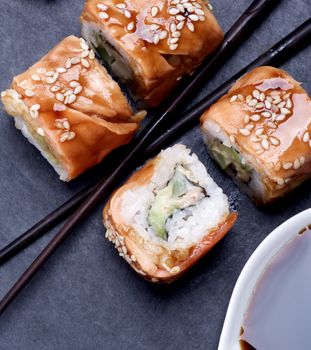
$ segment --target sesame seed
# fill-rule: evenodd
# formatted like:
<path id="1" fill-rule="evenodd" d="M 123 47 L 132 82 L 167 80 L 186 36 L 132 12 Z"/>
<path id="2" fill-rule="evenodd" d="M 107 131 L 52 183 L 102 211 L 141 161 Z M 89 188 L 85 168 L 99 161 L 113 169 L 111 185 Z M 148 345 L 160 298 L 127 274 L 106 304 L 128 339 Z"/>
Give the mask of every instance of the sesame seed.
<path id="1" fill-rule="evenodd" d="M 51 92 L 56 92 L 60 90 L 60 86 L 56 85 L 51 86 L 51 90 L 50 88 Z"/>
<path id="2" fill-rule="evenodd" d="M 281 108 L 285 107 L 286 103 L 287 102 L 282 101 L 284 102 L 279 103 L 278 106 L 280 108 Z"/>
<path id="3" fill-rule="evenodd" d="M 156 45 L 159 43 L 160 39 L 159 35 L 157 33 L 155 36 L 154 34 L 153 43 Z"/>
<path id="4" fill-rule="evenodd" d="M 286 116 L 281 114 L 275 118 L 277 119 L 275 120 L 279 121 L 283 121 L 286 117 Z"/>
<path id="5" fill-rule="evenodd" d="M 56 72 L 60 73 L 61 74 L 66 72 L 67 70 L 66 69 L 62 67 L 58 67 L 56 70 Z"/>
<path id="6" fill-rule="evenodd" d="M 89 55 L 89 50 L 86 50 L 82 52 L 81 57 L 82 58 L 88 57 Z"/>
<path id="7" fill-rule="evenodd" d="M 45 132 L 42 128 L 38 128 L 37 131 L 38 134 L 43 137 L 45 136 Z"/>
<path id="8" fill-rule="evenodd" d="M 261 142 L 262 147 L 266 150 L 270 149 L 269 148 L 269 144 L 267 140 L 268 139 L 263 139 Z"/>
<path id="9" fill-rule="evenodd" d="M 95 54 L 93 50 L 90 50 L 89 57 L 90 60 L 94 60 L 95 56 Z"/>
<path id="10" fill-rule="evenodd" d="M 253 93 L 253 97 L 257 99 L 260 99 L 260 92 L 258 90 L 254 90 Z"/>
<path id="11" fill-rule="evenodd" d="M 170 26 L 170 30 L 173 34 L 177 29 L 177 27 L 175 23 L 172 23 Z"/>
<path id="12" fill-rule="evenodd" d="M 109 15 L 105 12 L 100 12 L 99 15 L 100 18 L 103 19 L 108 19 L 109 17 Z"/>
<path id="13" fill-rule="evenodd" d="M 267 100 L 265 100 L 264 103 L 266 108 L 269 109 L 271 108 L 271 102 L 270 102 Z"/>
<path id="14" fill-rule="evenodd" d="M 252 115 L 250 118 L 250 120 L 255 121 L 255 122 L 260 120 L 260 115 L 256 114 Z"/>
<path id="15" fill-rule="evenodd" d="M 263 128 L 260 128 L 256 130 L 255 133 L 258 137 L 259 136 L 263 134 L 264 130 Z"/>
<path id="16" fill-rule="evenodd" d="M 54 84 L 56 81 L 57 80 L 52 77 L 48 77 L 46 80 L 48 84 Z"/>
<path id="17" fill-rule="evenodd" d="M 290 114 L 290 111 L 286 108 L 281 108 L 281 113 L 285 115 Z"/>
<path id="18" fill-rule="evenodd" d="M 293 166 L 294 165 L 290 162 L 285 163 L 283 164 L 283 168 L 284 170 L 288 170 L 292 168 Z"/>
<path id="19" fill-rule="evenodd" d="M 265 104 L 262 102 L 260 102 L 256 104 L 256 109 L 259 109 L 265 107 Z"/>
<path id="20" fill-rule="evenodd" d="M 54 73 L 54 71 L 47 71 L 44 75 L 47 77 L 53 77 Z"/>
<path id="21" fill-rule="evenodd" d="M 191 23 L 187 23 L 187 28 L 192 32 L 196 31 L 195 30 L 193 23 L 189 22 Z"/>
<path id="22" fill-rule="evenodd" d="M 231 134 L 229 138 L 231 143 L 234 144 L 236 141 L 235 137 L 232 135 Z"/>
<path id="23" fill-rule="evenodd" d="M 292 103 L 289 97 L 286 102 L 286 107 L 288 108 L 292 108 Z"/>
<path id="24" fill-rule="evenodd" d="M 274 137 L 270 137 L 270 141 L 272 145 L 277 146 L 281 143 L 280 142 L 279 139 L 278 139 Z"/>
<path id="25" fill-rule="evenodd" d="M 231 103 L 235 102 L 237 99 L 238 97 L 239 96 L 235 95 L 231 97 L 230 102 Z"/>
<path id="26" fill-rule="evenodd" d="M 40 81 L 42 79 L 37 75 L 32 75 L 32 80 L 36 81 Z"/>
<path id="27" fill-rule="evenodd" d="M 176 38 L 180 38 L 181 37 L 181 33 L 179 31 L 175 31 L 177 32 L 172 33 L 172 37 Z"/>
<path id="28" fill-rule="evenodd" d="M 170 50 L 174 51 L 178 48 L 178 44 L 173 44 L 175 45 L 171 45 L 169 46 Z"/>
<path id="29" fill-rule="evenodd" d="M 76 81 L 72 81 L 69 83 L 70 87 L 75 88 L 78 86 L 80 86 L 80 83 Z"/>
<path id="30" fill-rule="evenodd" d="M 182 21 L 178 23 L 176 27 L 177 27 L 178 30 L 182 30 L 184 26 L 184 23 L 186 22 Z"/>
<path id="31" fill-rule="evenodd" d="M 278 178 L 276 181 L 278 184 L 279 185 L 281 186 L 284 185 L 285 182 L 284 181 L 282 178 Z"/>
<path id="32" fill-rule="evenodd" d="M 249 136 L 250 135 L 250 131 L 248 129 L 244 128 L 242 129 L 240 129 L 239 132 L 244 136 Z"/>
<path id="33" fill-rule="evenodd" d="M 132 31 L 133 30 L 135 25 L 134 21 L 130 22 L 127 26 L 127 30 Z"/>
<path id="34" fill-rule="evenodd" d="M 64 95 L 61 93 L 57 93 L 56 95 L 56 99 L 61 102 L 65 101 L 64 100 Z"/>
<path id="35" fill-rule="evenodd" d="M 170 15 L 175 15 L 179 13 L 179 10 L 176 8 L 173 7 L 169 9 L 168 12 Z"/>
<path id="36" fill-rule="evenodd" d="M 25 92 L 25 95 L 28 97 L 33 97 L 35 94 L 33 90 L 29 89 L 28 88 Z"/>
<path id="37" fill-rule="evenodd" d="M 277 162 L 275 166 L 274 167 L 275 171 L 279 171 L 280 170 L 282 166 L 281 162 Z"/>
<path id="38" fill-rule="evenodd" d="M 152 17 L 156 17 L 159 11 L 158 7 L 155 6 L 151 8 L 151 13 Z"/>
<path id="39" fill-rule="evenodd" d="M 300 161 L 301 160 L 297 159 L 294 161 L 294 165 L 293 166 L 295 170 L 299 169 L 300 167 Z"/>
<path id="40" fill-rule="evenodd" d="M 190 17 L 189 18 L 193 21 L 195 21 L 195 22 L 199 20 L 198 16 L 196 14 L 192 14 L 188 16 Z"/>
<path id="41" fill-rule="evenodd" d="M 266 98 L 265 94 L 262 92 L 261 94 L 260 92 L 259 100 L 263 102 Z M 272 101 L 272 98 L 271 101 L 267 98 L 267 99 L 270 103 Z"/>
<path id="42" fill-rule="evenodd" d="M 67 103 L 65 104 L 71 104 L 75 102 L 77 97 L 76 96 L 75 94 L 70 94 L 72 95 L 67 96 Z"/>
<path id="43" fill-rule="evenodd" d="M 159 33 L 159 38 L 162 40 L 166 38 L 168 34 L 167 31 L 163 30 L 164 31 L 161 31 L 160 35 Z"/>
<path id="44" fill-rule="evenodd" d="M 252 100 L 252 96 L 250 95 L 249 94 L 246 98 L 246 102 L 247 104 Z"/>
<path id="45" fill-rule="evenodd" d="M 310 139 L 310 135 L 308 131 L 304 133 L 303 138 L 303 142 L 307 143 L 307 141 L 308 143 Z"/>
<path id="46" fill-rule="evenodd" d="M 270 118 L 271 117 L 271 113 L 269 112 L 262 112 L 261 115 L 265 118 Z"/>
<path id="47" fill-rule="evenodd" d="M 101 4 L 97 4 L 97 8 L 100 10 L 106 11 L 108 8 L 109 7 L 104 4 L 100 3 Z"/>
<path id="48" fill-rule="evenodd" d="M 69 89 L 64 93 L 64 96 L 68 96 L 72 94 L 73 94 L 73 90 Z"/>
<path id="49" fill-rule="evenodd" d="M 185 9 L 183 5 L 181 4 L 177 4 L 176 7 L 181 13 L 184 13 L 185 11 Z"/>
<path id="50" fill-rule="evenodd" d="M 200 15 L 198 16 L 202 16 L 205 15 L 204 11 L 198 8 L 196 9 L 195 10 L 195 14 Z"/>
<path id="51" fill-rule="evenodd" d="M 38 118 L 39 114 L 37 110 L 30 110 L 30 114 L 33 119 L 34 119 Z"/>
<path id="52" fill-rule="evenodd" d="M 237 94 L 238 100 L 243 101 L 244 101 L 244 96 L 242 94 L 238 94 L 238 96 Z"/>
<path id="53" fill-rule="evenodd" d="M 160 28 L 160 26 L 156 24 L 153 24 L 150 26 L 151 30 L 155 31 Z"/>
<path id="54" fill-rule="evenodd" d="M 80 58 L 76 57 L 74 57 L 70 59 L 70 63 L 73 65 L 80 63 Z"/>
<path id="55" fill-rule="evenodd" d="M 182 21 L 186 20 L 184 19 L 186 18 L 182 15 L 177 15 L 176 18 L 179 22 Z"/>
<path id="56" fill-rule="evenodd" d="M 254 107 L 257 103 L 258 101 L 255 99 L 251 99 L 253 100 L 249 101 L 248 106 L 250 107 Z"/>
<path id="57" fill-rule="evenodd" d="M 180 40 L 177 38 L 171 38 L 173 39 L 169 39 L 169 44 L 171 45 L 175 44 Z"/>
<path id="58" fill-rule="evenodd" d="M 31 106 L 30 110 L 35 111 L 41 110 L 39 109 L 41 108 L 40 104 L 35 104 Z"/>
<path id="59" fill-rule="evenodd" d="M 24 89 L 25 89 L 28 83 L 28 81 L 27 80 L 23 80 L 22 82 L 18 84 L 18 86 Z"/>
<path id="60" fill-rule="evenodd" d="M 71 66 L 71 59 L 70 58 L 68 59 L 67 60 L 65 64 L 66 69 L 69 69 Z"/>
<path id="61" fill-rule="evenodd" d="M 90 63 L 85 59 L 81 59 L 81 60 L 82 65 L 86 68 L 89 68 L 90 67 Z"/>
<path id="62" fill-rule="evenodd" d="M 247 114 L 244 118 L 244 123 L 247 124 L 249 123 L 250 119 L 250 118 Z"/>
<path id="63" fill-rule="evenodd" d="M 82 92 L 83 88 L 81 85 L 77 87 L 76 87 L 74 91 L 75 96 L 76 95 Z"/>
<path id="64" fill-rule="evenodd" d="M 301 167 L 305 162 L 305 157 L 303 156 L 301 156 L 300 159 Z"/>
<path id="65" fill-rule="evenodd" d="M 125 17 L 130 18 L 131 18 L 131 12 L 129 10 L 125 10 L 124 13 Z"/>
<path id="66" fill-rule="evenodd" d="M 278 128 L 277 127 L 273 122 L 269 121 L 268 122 L 267 124 L 270 128 L 274 129 Z"/>

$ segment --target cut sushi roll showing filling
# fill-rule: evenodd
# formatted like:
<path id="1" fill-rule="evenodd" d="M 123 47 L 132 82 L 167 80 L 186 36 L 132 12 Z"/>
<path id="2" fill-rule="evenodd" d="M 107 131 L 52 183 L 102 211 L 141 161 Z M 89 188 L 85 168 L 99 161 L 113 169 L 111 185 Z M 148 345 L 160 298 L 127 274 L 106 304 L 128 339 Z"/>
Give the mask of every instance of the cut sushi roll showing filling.
<path id="1" fill-rule="evenodd" d="M 158 105 L 170 92 L 181 78 L 190 73 L 210 54 L 219 46 L 223 39 L 223 33 L 206 1 L 200 0 L 189 0 L 181 3 L 171 0 L 129 0 L 125 1 L 115 0 L 87 0 L 81 17 L 82 27 L 82 35 L 103 60 L 121 80 L 129 86 L 132 94 L 136 100 L 140 99 L 152 106 Z"/>
<path id="2" fill-rule="evenodd" d="M 1 98 L 7 112 L 14 117 L 16 126 L 33 145 L 38 148 L 64 181 L 68 181 L 76 177 L 89 168 L 99 163 L 109 153 L 117 147 L 129 142 L 138 128 L 142 113 L 135 115 L 117 83 L 113 81 L 106 71 L 96 59 L 94 53 L 83 39 L 70 36 L 65 39 L 44 57 L 26 71 L 13 79 L 11 89 L 2 92 Z"/>
<path id="3" fill-rule="evenodd" d="M 259 67 L 246 75 L 236 82 L 228 93 L 203 114 L 201 121 L 203 136 L 211 155 L 217 162 L 254 200 L 258 204 L 266 204 L 285 194 L 310 177 L 311 173 L 311 101 L 306 91 L 287 73 L 283 70 L 271 67 Z"/>
<path id="4" fill-rule="evenodd" d="M 211 178 L 203 165 L 192 152 L 183 145 L 178 144 L 161 152 L 156 158 L 150 161 L 140 169 L 120 188 L 113 194 L 104 210 L 104 224 L 107 228 L 106 237 L 114 243 L 121 256 L 143 277 L 154 282 L 170 282 L 178 278 L 211 249 L 217 242 L 223 238 L 233 225 L 236 219 L 236 214 L 230 211 L 227 197 Z"/>

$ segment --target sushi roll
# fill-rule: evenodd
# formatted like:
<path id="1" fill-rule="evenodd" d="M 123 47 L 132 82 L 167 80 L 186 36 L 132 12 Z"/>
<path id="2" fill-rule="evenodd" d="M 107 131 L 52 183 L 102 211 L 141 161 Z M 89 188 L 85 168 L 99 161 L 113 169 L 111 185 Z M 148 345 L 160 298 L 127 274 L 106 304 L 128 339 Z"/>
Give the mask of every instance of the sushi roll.
<path id="1" fill-rule="evenodd" d="M 82 27 L 82 35 L 91 46 L 119 78 L 127 84 L 136 100 L 143 100 L 148 106 L 157 106 L 170 92 L 182 77 L 192 72 L 210 54 L 218 47 L 223 40 L 224 34 L 211 11 L 211 7 L 206 0 L 125 0 L 87 0 L 81 17 Z"/>
<path id="2" fill-rule="evenodd" d="M 205 168 L 195 155 L 183 145 L 178 144 L 161 152 L 156 158 L 151 160 L 130 177 L 128 181 L 112 195 L 103 212 L 106 235 L 109 241 L 113 242 L 120 255 L 128 262 L 135 271 L 146 279 L 155 282 L 172 282 L 178 278 L 202 257 L 219 241 L 223 238 L 233 225 L 237 217 L 236 213 L 230 211 L 227 197 L 208 174 Z"/>
<path id="3" fill-rule="evenodd" d="M 232 176 L 236 183 L 252 197 L 257 204 L 267 204 L 284 195 L 310 177 L 311 173 L 311 101 L 307 92 L 285 71 L 271 67 L 259 67 L 244 76 L 234 84 L 229 92 L 204 113 L 201 119 L 202 132 L 210 154 L 227 173 Z"/>
<path id="4" fill-rule="evenodd" d="M 11 88 L 1 93 L 1 98 L 7 113 L 14 117 L 16 126 L 33 145 L 38 148 L 60 176 L 61 180 L 68 181 L 76 177 L 89 168 L 97 164 L 110 152 L 118 146 L 128 143 L 139 126 L 139 120 L 142 114 L 135 115 L 117 83 L 113 81 L 107 72 L 95 58 L 94 52 L 90 50 L 85 40 L 73 36 L 66 38 L 44 57 L 26 71 L 13 79 Z"/>

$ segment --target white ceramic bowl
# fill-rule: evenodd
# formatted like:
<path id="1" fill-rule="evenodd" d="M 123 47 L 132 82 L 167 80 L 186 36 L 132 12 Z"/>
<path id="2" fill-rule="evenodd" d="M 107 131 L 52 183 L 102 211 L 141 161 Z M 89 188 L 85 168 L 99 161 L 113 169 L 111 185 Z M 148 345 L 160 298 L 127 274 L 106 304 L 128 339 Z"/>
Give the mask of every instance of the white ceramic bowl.
<path id="1" fill-rule="evenodd" d="M 241 350 L 239 339 L 240 331 L 252 292 L 265 269 L 271 260 L 289 240 L 293 238 L 303 228 L 311 224 L 311 209 L 308 209 L 289 219 L 273 231 L 259 246 L 252 255 L 244 267 L 238 279 L 232 294 L 220 339 L 218 350 Z"/>

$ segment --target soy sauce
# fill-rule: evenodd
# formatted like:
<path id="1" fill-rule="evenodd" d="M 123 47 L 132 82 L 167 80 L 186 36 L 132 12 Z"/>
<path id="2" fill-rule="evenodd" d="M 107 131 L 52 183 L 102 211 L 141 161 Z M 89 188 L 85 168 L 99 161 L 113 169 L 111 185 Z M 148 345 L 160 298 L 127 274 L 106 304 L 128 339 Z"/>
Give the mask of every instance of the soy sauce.
<path id="1" fill-rule="evenodd" d="M 240 343 L 243 350 L 311 350 L 311 225 L 303 230 L 284 247 L 281 250 L 273 259 L 262 275 L 257 284 L 247 310 L 241 330 Z"/>

